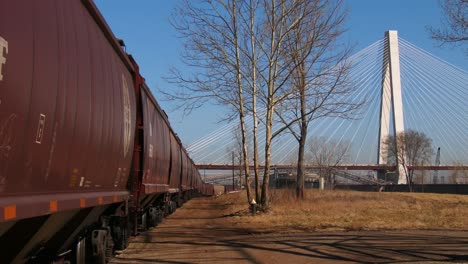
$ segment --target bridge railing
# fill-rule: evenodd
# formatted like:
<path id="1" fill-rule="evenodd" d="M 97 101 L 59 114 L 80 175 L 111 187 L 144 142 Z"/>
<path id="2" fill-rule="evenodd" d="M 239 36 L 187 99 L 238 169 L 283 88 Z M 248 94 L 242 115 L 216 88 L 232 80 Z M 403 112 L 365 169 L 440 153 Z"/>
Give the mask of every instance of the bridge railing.
<path id="1" fill-rule="evenodd" d="M 386 165 L 364 164 L 341 164 L 332 167 L 339 170 L 367 170 L 380 171 L 378 170 L 387 171 L 396 171 L 396 165 Z M 468 170 L 468 165 L 459 165 L 441 164 L 439 165 L 424 165 L 408 166 L 409 171 L 410 170 Z M 221 164 L 197 164 L 196 167 L 202 170 L 239 170 L 243 169 L 243 165 Z M 297 168 L 296 165 L 275 164 L 270 166 L 271 169 L 293 169 Z M 306 165 L 304 169 L 323 169 L 325 166 L 310 165 Z M 265 169 L 263 165 L 258 166 L 260 170 Z M 253 169 L 253 164 L 248 168 Z"/>

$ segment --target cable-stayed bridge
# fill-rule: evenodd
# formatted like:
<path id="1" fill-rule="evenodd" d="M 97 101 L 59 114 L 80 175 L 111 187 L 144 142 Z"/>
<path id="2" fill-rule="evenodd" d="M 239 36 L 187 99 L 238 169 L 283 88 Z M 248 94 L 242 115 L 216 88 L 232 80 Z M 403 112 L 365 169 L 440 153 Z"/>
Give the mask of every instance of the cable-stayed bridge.
<path id="1" fill-rule="evenodd" d="M 347 100 L 351 102 L 365 100 L 365 104 L 354 118 L 348 119 L 326 117 L 315 120 L 310 124 L 308 137 L 346 147 L 347 154 L 342 166 L 347 169 L 368 170 L 376 170 L 386 168 L 386 163 L 382 161 L 379 144 L 382 138 L 406 130 L 413 130 L 425 133 L 432 141 L 434 152 L 432 163 L 415 169 L 439 170 L 450 170 L 456 168 L 467 169 L 468 159 L 468 72 L 432 55 L 424 50 L 403 39 L 397 37 L 395 31 L 389 31 L 385 38 L 370 45 L 349 58 L 352 65 L 348 78 L 356 88 Z M 234 122 L 224 125 L 189 145 L 187 149 L 200 169 L 218 169 L 232 165 L 232 154 L 235 149 L 239 149 L 238 123 Z M 284 133 L 273 140 L 271 163 L 284 165 L 296 163 L 298 143 L 291 134 Z M 260 142 L 259 163 L 263 163 L 263 151 L 265 142 Z M 440 148 L 440 159 L 436 165 L 435 156 L 437 148 Z M 259 138 L 263 138 L 265 127 L 259 126 Z M 247 126 L 252 123 L 250 116 L 247 121 Z M 282 125 L 276 121 L 275 129 Z M 250 143 L 249 149 L 250 153 L 253 148 Z"/>

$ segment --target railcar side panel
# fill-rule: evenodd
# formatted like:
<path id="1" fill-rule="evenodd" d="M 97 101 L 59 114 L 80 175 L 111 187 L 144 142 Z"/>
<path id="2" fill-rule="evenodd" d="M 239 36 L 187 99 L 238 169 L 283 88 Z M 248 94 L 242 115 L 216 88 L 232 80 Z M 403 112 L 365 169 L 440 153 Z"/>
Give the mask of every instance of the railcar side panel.
<path id="1" fill-rule="evenodd" d="M 182 165 L 181 147 L 175 135 L 171 133 L 170 137 L 171 147 L 171 166 L 170 185 L 171 191 L 174 192 L 179 190 L 181 181 Z"/>
<path id="2" fill-rule="evenodd" d="M 197 168 L 194 165 L 194 170 L 193 175 L 195 175 L 194 179 L 193 188 L 194 188 L 198 191 L 202 190 L 201 189 L 201 185 L 200 187 L 201 181 L 201 176 Z"/>
<path id="3" fill-rule="evenodd" d="M 182 161 L 182 165 L 181 184 L 181 189 L 184 191 L 188 189 L 189 187 L 189 178 L 190 174 L 189 172 L 191 168 L 190 160 L 189 159 L 184 149 L 181 152 Z"/>
<path id="4" fill-rule="evenodd" d="M 0 126 L 0 193 L 5 193 L 8 189 L 17 188 L 20 183 L 12 182 L 15 176 L 13 172 L 22 172 L 24 163 L 22 159 L 25 141 L 20 140 L 26 137 L 27 131 L 27 122 L 31 97 L 31 90 L 33 66 L 33 29 L 33 6 L 28 6 L 31 2 L 22 0 L 24 1 L 11 1 L 7 8 L 0 8 Z M 13 22 L 16 27 L 6 26 L 12 24 Z M 4 220 L 4 216 L 0 216 L 0 221 Z M 21 31 L 16 29 L 21 27 Z M 18 50 L 22 52 L 14 52 Z"/>
<path id="5" fill-rule="evenodd" d="M 169 189 L 169 174 L 171 154 L 171 147 L 170 142 L 169 129 L 161 113 L 150 98 L 147 89 L 143 89 L 142 96 L 144 123 L 144 148 L 143 183 L 146 193 L 165 192 Z"/>
<path id="6" fill-rule="evenodd" d="M 0 11 L 0 59 L 1 65 L 0 96 L 0 198 L 0 221 L 19 219 L 65 210 L 115 202 L 123 199 L 132 156 L 135 121 L 135 100 L 131 73 L 86 8 L 79 1 L 21 0 L 4 2 Z M 88 192 L 103 192 L 93 200 L 86 202 Z"/>

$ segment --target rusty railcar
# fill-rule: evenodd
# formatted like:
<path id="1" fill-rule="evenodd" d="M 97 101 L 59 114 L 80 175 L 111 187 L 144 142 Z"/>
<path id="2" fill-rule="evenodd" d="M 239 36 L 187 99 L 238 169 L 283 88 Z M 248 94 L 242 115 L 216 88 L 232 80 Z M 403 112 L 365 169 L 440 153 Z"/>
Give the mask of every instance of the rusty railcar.
<path id="1" fill-rule="evenodd" d="M 5 263 L 48 262 L 58 259 L 81 263 L 88 262 L 105 263 L 113 250 L 124 248 L 127 243 L 128 235 L 155 224 L 191 196 L 193 192 L 201 191 L 202 183 L 200 176 L 169 123 L 167 118 L 141 77 L 136 62 L 124 51 L 92 1 L 19 0 L 15 1 L 2 1 L 0 9 L 0 249 L 0 260 Z"/>

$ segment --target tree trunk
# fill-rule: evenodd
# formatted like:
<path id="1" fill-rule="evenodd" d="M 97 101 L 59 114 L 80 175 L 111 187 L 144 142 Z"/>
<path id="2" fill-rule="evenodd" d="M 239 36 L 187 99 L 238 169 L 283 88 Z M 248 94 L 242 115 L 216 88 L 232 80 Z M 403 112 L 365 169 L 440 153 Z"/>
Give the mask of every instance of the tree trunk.
<path id="1" fill-rule="evenodd" d="M 413 176 L 414 170 L 410 170 L 409 173 L 409 192 L 413 192 L 413 186 L 414 188 L 413 180 Z"/>
<path id="2" fill-rule="evenodd" d="M 242 139 L 242 151 L 244 162 L 245 180 L 247 196 L 247 200 L 250 205 L 251 199 L 252 201 L 250 183 L 251 185 L 250 178 L 250 172 L 248 156 L 247 141 L 247 137 L 245 121 L 243 103 L 243 98 L 242 91 L 240 88 L 239 97 L 241 102 L 239 114 L 240 118 L 241 129 Z M 240 79 L 240 72 L 238 75 Z M 242 87 L 241 83 L 239 87 Z"/>
<path id="3" fill-rule="evenodd" d="M 242 133 L 243 153 L 244 161 L 245 181 L 247 195 L 247 199 L 248 203 L 250 203 L 252 199 L 251 194 L 251 189 L 250 184 L 251 184 L 250 180 L 248 154 L 246 138 L 246 133 L 245 122 L 243 114 L 241 114 L 241 127 Z"/>
<path id="4" fill-rule="evenodd" d="M 258 167 L 258 134 L 258 123 L 256 115 L 257 115 L 256 110 L 256 101 L 255 94 L 253 100 L 254 108 L 253 117 L 254 127 L 253 131 L 254 149 L 254 166 L 255 186 L 255 193 L 256 201 L 260 201 L 260 194 L 259 190 L 260 186 L 259 172 Z"/>
<path id="5" fill-rule="evenodd" d="M 272 132 L 272 128 L 273 106 L 271 106 L 271 99 L 269 99 L 268 106 L 267 115 L 267 119 L 265 137 L 265 164 L 263 182 L 262 187 L 261 204 L 263 209 L 269 209 L 269 199 L 268 201 L 269 193 L 269 188 L 270 166 L 271 148 Z"/>
<path id="6" fill-rule="evenodd" d="M 300 125 L 299 148 L 298 151 L 297 174 L 296 197 L 299 199 L 304 199 L 304 158 L 305 146 L 307 139 L 308 122 L 307 117 L 307 112 L 306 89 L 306 78 L 304 70 L 304 64 L 300 62 L 297 68 L 299 72 L 300 79 L 298 81 L 298 87 L 300 94 L 300 112 L 301 116 Z"/>
<path id="7" fill-rule="evenodd" d="M 249 204 L 252 200 L 251 195 L 250 182 L 248 153 L 247 144 L 247 137 L 245 120 L 244 101 L 244 93 L 242 81 L 241 68 L 240 56 L 238 35 L 237 22 L 237 4 L 236 0 L 232 2 L 233 7 L 232 8 L 233 16 L 232 14 L 233 24 L 233 33 L 235 49 L 236 63 L 236 78 L 238 91 L 239 107 L 239 113 L 241 129 L 242 137 L 242 148 L 244 160 L 244 165 L 246 184 L 247 200 Z"/>
<path id="8" fill-rule="evenodd" d="M 254 26 L 255 28 L 255 13 L 252 6 L 252 0 L 250 3 L 250 17 L 251 21 L 250 28 L 250 33 L 251 37 L 250 39 L 252 58 L 251 57 L 252 77 L 252 94 L 253 128 L 253 144 L 254 152 L 253 159 L 254 165 L 255 187 L 255 197 L 256 201 L 260 201 L 260 195 L 259 191 L 260 185 L 258 165 L 258 128 L 257 105 L 257 81 L 256 70 L 257 64 L 256 60 L 255 37 Z"/>
<path id="9" fill-rule="evenodd" d="M 301 120 L 300 124 L 301 126 L 299 142 L 298 156 L 297 171 L 297 176 L 296 197 L 299 199 L 304 199 L 304 158 L 305 146 L 307 139 L 307 135 L 308 127 L 306 111 L 305 87 L 301 92 Z"/>
<path id="10" fill-rule="evenodd" d="M 305 147 L 307 135 L 307 127 L 304 123 L 302 124 L 301 125 L 301 135 L 299 143 L 298 161 L 297 166 L 297 178 L 296 193 L 296 197 L 299 199 L 304 199 L 304 173 L 305 175 L 304 166 L 304 157 Z"/>
<path id="11" fill-rule="evenodd" d="M 276 38 L 276 31 L 278 30 L 276 26 L 276 4 L 275 0 L 271 0 L 271 26 L 270 30 L 271 35 L 269 36 L 270 40 L 268 59 L 269 65 L 268 64 L 267 94 L 267 103 L 266 107 L 267 109 L 267 113 L 265 123 L 265 159 L 264 174 L 262 187 L 261 204 L 263 210 L 269 209 L 269 186 L 270 166 L 272 133 L 272 129 L 274 108 L 275 102 L 274 103 L 275 97 L 274 91 L 275 85 L 275 79 L 277 76 L 277 69 L 278 61 L 275 60 L 275 52 L 279 50 L 279 45 L 275 44 Z"/>
<path id="12" fill-rule="evenodd" d="M 299 199 L 304 199 L 304 145 L 301 143 L 304 141 L 302 136 L 301 138 L 301 142 L 299 144 L 298 162 L 297 165 L 297 176 L 296 183 L 297 181 L 296 188 L 296 197 Z"/>

